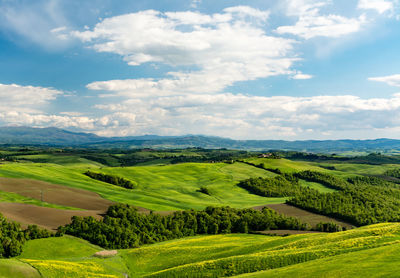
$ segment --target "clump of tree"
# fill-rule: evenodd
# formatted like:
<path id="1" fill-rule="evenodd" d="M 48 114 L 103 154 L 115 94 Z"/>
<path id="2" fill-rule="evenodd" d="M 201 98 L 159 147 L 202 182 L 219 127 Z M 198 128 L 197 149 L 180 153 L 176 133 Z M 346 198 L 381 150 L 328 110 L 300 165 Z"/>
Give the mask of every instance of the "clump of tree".
<path id="1" fill-rule="evenodd" d="M 339 225 L 335 223 L 331 222 L 321 222 L 317 224 L 315 229 L 316 231 L 327 232 L 337 232 L 346 230 L 346 228 L 342 227 Z"/>
<path id="2" fill-rule="evenodd" d="M 275 211 L 265 208 L 261 211 L 257 211 L 253 209 L 237 209 L 226 207 L 208 207 L 204 210 L 200 211 L 191 210 L 174 212 L 172 215 L 164 216 L 155 213 L 151 213 L 147 215 L 139 213 L 136 209 L 128 205 L 118 204 L 109 207 L 108 211 L 102 220 L 97 220 L 92 217 L 87 217 L 83 218 L 74 216 L 71 223 L 65 226 L 59 228 L 59 232 L 73 235 L 87 240 L 94 244 L 99 245 L 105 248 L 131 248 L 146 244 L 164 241 L 193 235 L 206 234 L 245 233 L 253 231 L 258 231 L 276 229 L 307 230 L 310 227 L 297 219 L 277 214 Z"/>
<path id="3" fill-rule="evenodd" d="M 270 178 L 252 178 L 244 180 L 238 183 L 238 187 L 239 186 L 247 190 L 251 193 L 262 196 L 267 197 L 284 197 L 293 196 L 307 189 L 300 186 L 298 178 L 290 174 L 286 174 Z"/>
<path id="4" fill-rule="evenodd" d="M 400 189 L 384 186 L 379 186 L 358 180 L 353 184 L 348 183 L 342 179 L 341 185 L 342 189 L 336 192 L 330 193 L 321 193 L 315 190 L 304 191 L 300 194 L 296 195 L 287 201 L 287 203 L 306 210 L 317 213 L 344 220 L 357 226 L 366 225 L 383 222 L 400 222 Z"/>
<path id="5" fill-rule="evenodd" d="M 246 161 L 242 161 L 242 159 L 240 162 L 253 166 L 258 168 L 272 172 L 279 175 L 284 173 L 278 168 L 271 168 L 266 166 L 265 163 L 256 164 L 251 162 Z"/>
<path id="6" fill-rule="evenodd" d="M 357 177 L 352 177 L 347 179 L 348 182 L 357 186 L 358 185 L 364 185 L 379 186 L 396 188 L 400 188 L 400 185 L 396 184 L 396 183 L 385 180 L 383 178 L 370 176 L 355 176 Z"/>
<path id="7" fill-rule="evenodd" d="M 385 177 L 386 176 L 397 178 L 400 178 L 400 169 L 391 169 L 384 172 Z"/>
<path id="8" fill-rule="evenodd" d="M 115 185 L 129 189 L 131 189 L 135 188 L 135 184 L 131 181 L 124 178 L 113 175 L 106 174 L 93 172 L 91 171 L 86 171 L 84 174 L 89 177 L 100 181 Z"/>
<path id="9" fill-rule="evenodd" d="M 22 252 L 22 248 L 26 240 L 41 238 L 49 237 L 55 235 L 48 231 L 39 228 L 35 225 L 29 226 L 24 231 L 18 223 L 9 221 L 0 214 L 0 258 L 6 258 L 18 256 Z"/>
<path id="10" fill-rule="evenodd" d="M 300 179 L 301 179 L 312 182 L 316 182 L 333 189 L 341 190 L 347 187 L 348 183 L 344 180 L 336 177 L 330 174 L 307 170 L 295 173 L 294 175 Z"/>
<path id="11" fill-rule="evenodd" d="M 389 182 L 377 177 L 353 177 L 346 180 L 329 174 L 312 171 L 303 171 L 292 174 L 285 174 L 272 178 L 254 178 L 242 181 L 238 185 L 254 194 L 267 197 L 292 197 L 286 201 L 289 204 L 312 212 L 343 220 L 358 226 L 390 221 L 395 222 L 400 222 L 400 190 L 399 185 Z M 338 190 L 336 192 L 328 193 L 322 193 L 314 189 L 303 187 L 299 185 L 299 179 L 320 183 L 327 187 Z"/>
<path id="12" fill-rule="evenodd" d="M 200 189 L 199 189 L 196 191 L 207 195 L 211 195 L 211 194 L 208 188 L 204 186 L 201 186 Z"/>

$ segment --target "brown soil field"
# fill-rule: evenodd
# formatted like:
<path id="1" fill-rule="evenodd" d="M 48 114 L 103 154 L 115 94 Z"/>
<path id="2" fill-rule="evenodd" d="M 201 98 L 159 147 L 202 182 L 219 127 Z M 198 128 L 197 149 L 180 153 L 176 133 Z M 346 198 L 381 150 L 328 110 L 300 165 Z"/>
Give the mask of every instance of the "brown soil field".
<path id="1" fill-rule="evenodd" d="M 16 193 L 23 196 L 33 198 L 39 200 L 43 199 L 44 202 L 65 206 L 73 207 L 88 210 L 106 210 L 113 202 L 102 198 L 96 193 L 89 191 L 45 182 L 41 181 L 28 179 L 6 178 L 0 177 L 0 190 L 2 191 Z"/>
<path id="2" fill-rule="evenodd" d="M 15 221 L 20 223 L 24 228 L 28 225 L 35 224 L 39 226 L 51 230 L 56 230 L 59 226 L 64 225 L 70 222 L 72 216 L 92 216 L 100 220 L 102 212 L 103 214 L 105 210 L 65 210 L 38 206 L 29 204 L 13 203 L 0 203 L 0 211 L 7 219 Z"/>
<path id="3" fill-rule="evenodd" d="M 281 214 L 297 218 L 304 222 L 309 224 L 314 227 L 321 222 L 332 222 L 337 224 L 348 229 L 352 229 L 354 226 L 348 223 L 336 220 L 336 219 L 321 215 L 306 211 L 307 210 L 300 209 L 296 207 L 285 204 L 270 204 L 256 207 L 253 208 L 260 211 L 263 207 L 267 207 L 276 211 Z"/>

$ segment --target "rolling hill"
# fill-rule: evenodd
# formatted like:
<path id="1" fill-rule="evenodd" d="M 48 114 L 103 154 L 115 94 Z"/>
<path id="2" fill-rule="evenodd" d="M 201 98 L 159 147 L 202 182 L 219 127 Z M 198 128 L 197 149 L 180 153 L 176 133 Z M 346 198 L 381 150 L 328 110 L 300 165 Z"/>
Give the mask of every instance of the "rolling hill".
<path id="1" fill-rule="evenodd" d="M 26 243 L 22 254 L 17 258 L 0 260 L 0 277 L 106 277 L 110 278 L 125 277 L 225 277 L 246 274 L 242 277 L 389 277 L 395 277 L 399 270 L 400 228 L 399 223 L 385 223 L 354 229 L 350 231 L 327 234 L 323 233 L 295 235 L 285 237 L 244 234 L 198 236 L 164 242 L 133 249 L 118 250 L 117 254 L 109 257 L 99 258 L 94 255 L 103 249 L 78 238 L 67 236 L 33 240 Z"/>

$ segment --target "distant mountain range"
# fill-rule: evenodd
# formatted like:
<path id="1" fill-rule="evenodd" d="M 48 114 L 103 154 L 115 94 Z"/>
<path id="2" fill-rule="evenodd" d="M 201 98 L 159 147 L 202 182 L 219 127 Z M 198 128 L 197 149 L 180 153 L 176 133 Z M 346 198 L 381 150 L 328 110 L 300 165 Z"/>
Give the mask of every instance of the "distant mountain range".
<path id="1" fill-rule="evenodd" d="M 0 127 L 0 144 L 5 145 L 33 145 L 94 147 L 103 148 L 180 148 L 197 147 L 214 149 L 221 148 L 251 150 L 287 150 L 317 152 L 371 151 L 383 151 L 400 150 L 400 140 L 392 139 L 358 140 L 317 140 L 295 141 L 273 140 L 234 140 L 226 138 L 196 135 L 178 136 L 162 136 L 152 135 L 121 137 L 102 137 L 94 134 L 73 132 L 57 128 L 5 127 Z"/>

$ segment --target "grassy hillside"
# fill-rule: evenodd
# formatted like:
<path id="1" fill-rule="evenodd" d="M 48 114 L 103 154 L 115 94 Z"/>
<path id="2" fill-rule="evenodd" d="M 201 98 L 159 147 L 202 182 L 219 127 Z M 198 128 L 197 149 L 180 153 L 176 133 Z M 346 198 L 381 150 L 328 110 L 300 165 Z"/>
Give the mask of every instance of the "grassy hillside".
<path id="1" fill-rule="evenodd" d="M 0 259 L 0 278 L 37 278 L 41 277 L 41 276 L 37 270 L 28 264 L 15 259 Z"/>
<path id="2" fill-rule="evenodd" d="M 271 176 L 270 172 L 241 163 L 230 164 L 220 163 L 189 163 L 160 166 L 114 167 L 105 167 L 101 168 L 93 165 L 83 167 L 73 166 L 65 166 L 47 163 L 8 163 L 0 166 L 0 176 L 15 178 L 30 178 L 92 191 L 97 193 L 104 198 L 112 201 L 130 204 L 154 210 L 172 210 L 193 208 L 200 209 L 210 205 L 228 205 L 234 207 L 249 207 L 271 203 L 283 203 L 285 198 L 267 198 L 254 195 L 236 186 L 237 182 L 246 178 L 262 176 L 262 177 Z M 120 176 L 132 180 L 138 184 L 138 189 L 130 190 L 91 179 L 83 174 L 88 169 Z M 196 191 L 202 186 L 208 187 L 211 196 Z"/>
<path id="3" fill-rule="evenodd" d="M 278 269 L 263 271 L 250 274 L 241 275 L 236 277 L 262 278 L 266 277 L 277 278 L 288 278 L 337 277 L 398 277 L 400 270 L 399 257 L 400 259 L 400 244 L 398 243 L 392 245 L 379 247 L 373 249 L 365 250 L 354 253 L 350 253 L 308 262 Z"/>
<path id="4" fill-rule="evenodd" d="M 242 234 L 235 234 L 193 237 L 165 242 L 134 249 L 118 250 L 117 256 L 106 258 L 97 258 L 92 255 L 101 249 L 77 238 L 66 236 L 59 238 L 40 239 L 27 242 L 23 252 L 17 260 L 13 259 L 0 261 L 0 269 L 14 270 L 13 266 L 18 264 L 22 270 L 34 272 L 29 265 L 39 270 L 43 277 L 124 277 L 125 273 L 131 277 L 213 277 L 232 276 L 252 272 L 251 277 L 375 277 L 383 273 L 388 277 L 395 277 L 399 270 L 400 260 L 400 223 L 384 223 L 332 234 L 311 234 L 295 235 L 284 237 Z"/>
<path id="5" fill-rule="evenodd" d="M 100 167 L 99 163 L 75 157 L 65 157 L 49 156 L 46 160 L 53 160 L 53 163 L 8 163 L 0 165 L 0 177 L 30 178 L 87 190 L 95 192 L 104 198 L 112 201 L 126 203 L 154 210 L 201 209 L 209 205 L 228 205 L 234 207 L 249 207 L 267 204 L 284 202 L 286 198 L 266 198 L 250 194 L 245 190 L 236 186 L 239 181 L 252 177 L 272 177 L 276 175 L 272 172 L 264 170 L 244 163 L 227 164 L 223 163 L 187 163 L 168 165 L 157 165 L 126 167 Z M 282 159 L 253 158 L 245 160 L 258 165 L 262 163 L 268 168 L 277 169 L 288 173 L 305 170 L 313 170 L 332 174 L 339 177 L 348 177 L 370 173 L 378 175 L 383 174 L 386 170 L 396 168 L 392 165 L 340 164 L 332 164 L 335 170 L 330 170 L 320 167 L 318 163 L 297 161 Z M 88 170 L 124 177 L 138 184 L 137 188 L 133 190 L 128 190 L 89 178 L 82 174 Z M 19 195 L 0 192 L 1 201 L 28 203 L 39 205 L 51 206 L 51 204 L 42 204 L 32 199 L 27 199 Z M 315 182 L 309 182 L 302 180 L 299 184 L 316 189 L 323 193 L 335 191 Z M 200 187 L 206 187 L 212 194 L 208 195 L 198 192 Z"/>

